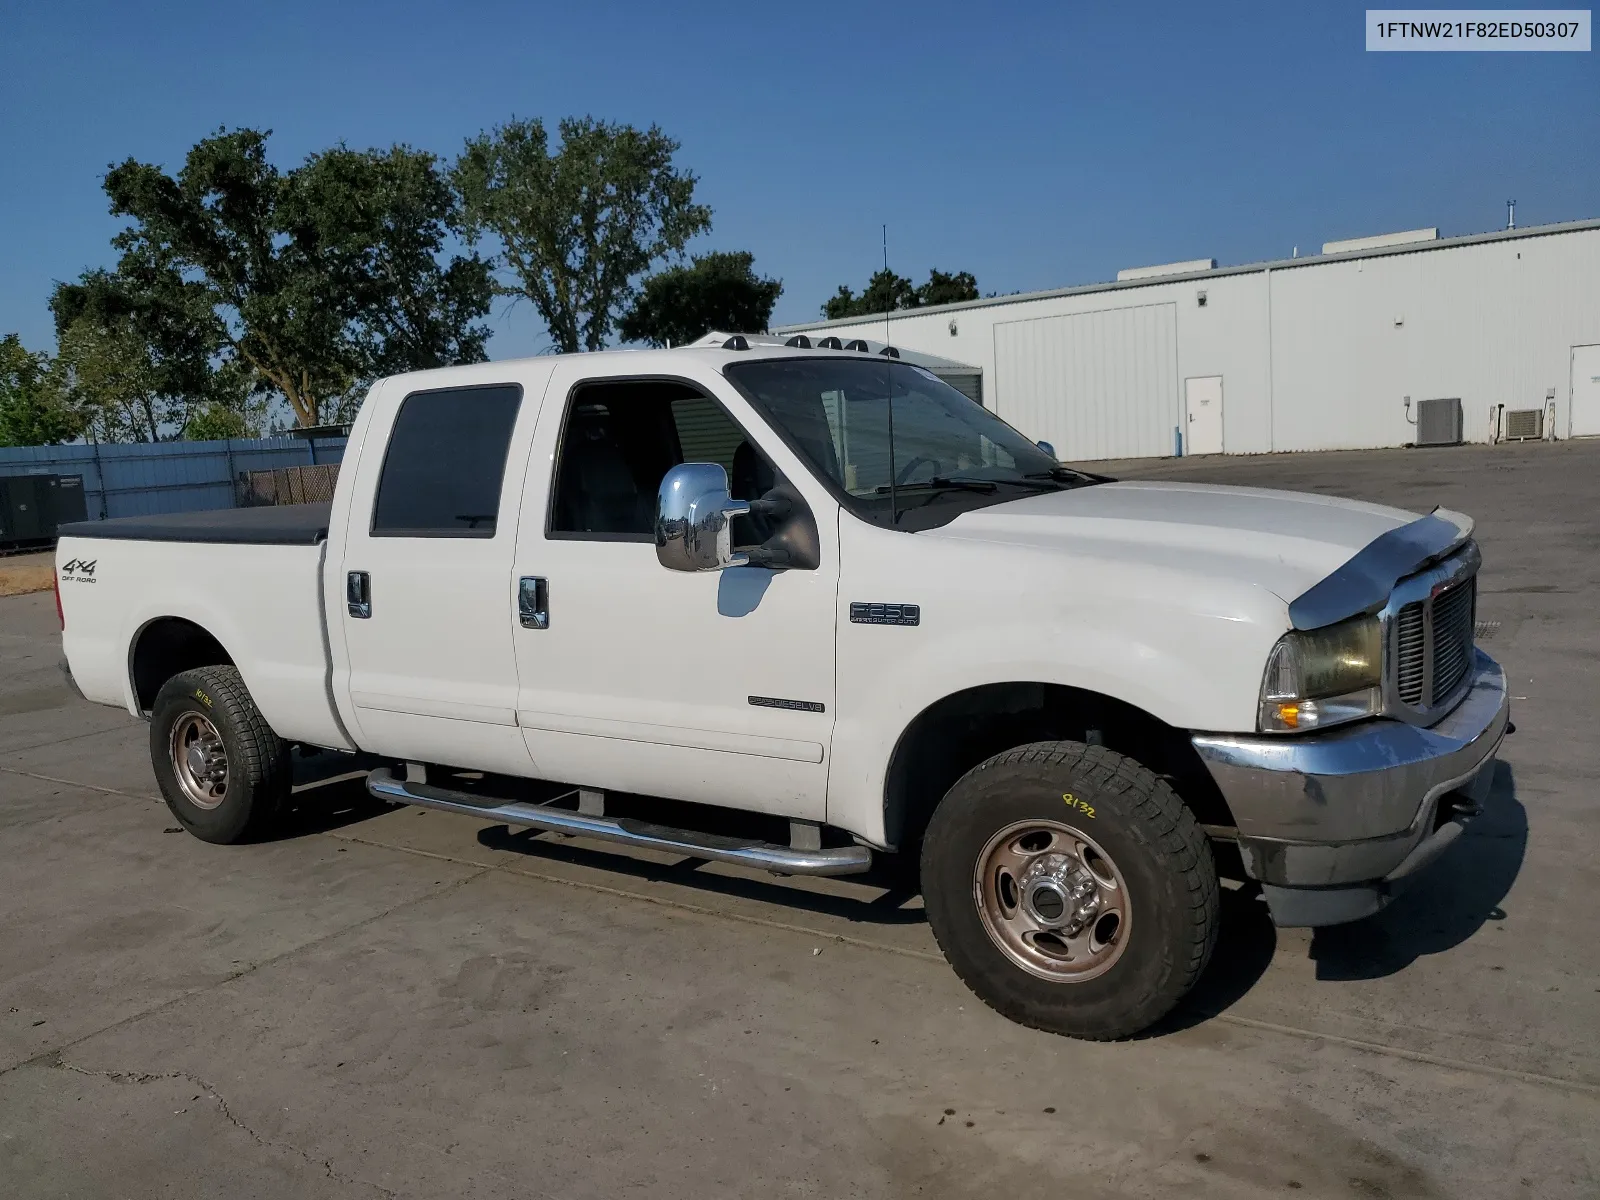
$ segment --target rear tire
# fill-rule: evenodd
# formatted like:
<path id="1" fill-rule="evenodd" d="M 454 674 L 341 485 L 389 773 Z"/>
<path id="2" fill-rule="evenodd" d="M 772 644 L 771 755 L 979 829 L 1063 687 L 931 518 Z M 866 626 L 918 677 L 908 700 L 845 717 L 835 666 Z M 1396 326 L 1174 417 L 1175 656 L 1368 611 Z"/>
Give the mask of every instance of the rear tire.
<path id="1" fill-rule="evenodd" d="M 1166 782 L 1134 760 L 1103 747 L 1057 740 L 1022 746 L 991 758 L 969 772 L 945 795 L 930 821 L 922 851 L 923 894 L 930 927 L 955 971 L 981 999 L 1001 1014 L 1024 1025 L 1085 1039 L 1110 1040 L 1136 1035 L 1170 1012 L 1197 980 L 1215 945 L 1220 895 L 1212 854 L 1190 811 Z"/>
<path id="2" fill-rule="evenodd" d="M 255 840 L 269 831 L 286 806 L 291 787 L 290 747 L 268 727 L 234 666 L 211 666 L 183 672 L 166 681 L 155 698 L 149 741 L 154 772 L 167 805 L 183 828 L 204 841 L 223 845 Z"/>

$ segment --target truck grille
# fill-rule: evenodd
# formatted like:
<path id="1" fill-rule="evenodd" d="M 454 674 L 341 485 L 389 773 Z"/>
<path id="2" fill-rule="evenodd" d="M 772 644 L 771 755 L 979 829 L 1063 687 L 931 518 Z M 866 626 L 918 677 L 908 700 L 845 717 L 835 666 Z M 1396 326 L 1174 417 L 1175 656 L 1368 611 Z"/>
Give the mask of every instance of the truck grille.
<path id="1" fill-rule="evenodd" d="M 1413 707 L 1430 707 L 1447 699 L 1463 679 L 1472 662 L 1474 646 L 1475 575 L 1428 600 L 1411 602 L 1400 609 L 1395 625 L 1397 694 L 1402 702 Z"/>

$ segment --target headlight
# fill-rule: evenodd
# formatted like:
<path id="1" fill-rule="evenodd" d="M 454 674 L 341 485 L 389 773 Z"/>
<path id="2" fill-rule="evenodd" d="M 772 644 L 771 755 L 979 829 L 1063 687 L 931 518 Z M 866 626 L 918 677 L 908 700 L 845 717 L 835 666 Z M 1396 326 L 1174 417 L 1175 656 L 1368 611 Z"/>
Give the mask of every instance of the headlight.
<path id="1" fill-rule="evenodd" d="M 1292 632 L 1281 638 L 1269 656 L 1261 690 L 1259 725 L 1265 732 L 1289 732 L 1321 728 L 1377 714 L 1382 708 L 1382 632 L 1378 617 L 1363 617 L 1308 632 Z"/>

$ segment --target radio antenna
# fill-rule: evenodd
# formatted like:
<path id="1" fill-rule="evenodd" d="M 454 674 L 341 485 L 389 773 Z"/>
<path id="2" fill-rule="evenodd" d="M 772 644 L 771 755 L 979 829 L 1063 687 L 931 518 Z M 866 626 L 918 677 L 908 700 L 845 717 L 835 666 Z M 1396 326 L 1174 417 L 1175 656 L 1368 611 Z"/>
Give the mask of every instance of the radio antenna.
<path id="1" fill-rule="evenodd" d="M 892 393 L 893 385 L 889 357 L 886 352 L 883 356 L 885 364 L 885 397 L 887 409 L 887 416 L 889 451 L 889 490 L 891 505 L 891 527 L 898 525 L 898 513 Z M 886 222 L 882 227 L 883 272 L 885 287 L 885 349 L 889 344 L 890 314 L 893 301 L 888 284 L 887 227 Z"/>

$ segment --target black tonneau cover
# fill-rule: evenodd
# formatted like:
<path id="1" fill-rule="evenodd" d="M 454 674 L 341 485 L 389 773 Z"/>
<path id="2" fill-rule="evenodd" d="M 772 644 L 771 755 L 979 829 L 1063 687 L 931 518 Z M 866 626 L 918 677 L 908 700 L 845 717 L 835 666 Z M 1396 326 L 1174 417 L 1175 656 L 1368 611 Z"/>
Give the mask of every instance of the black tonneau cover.
<path id="1" fill-rule="evenodd" d="M 314 545 L 327 538 L 332 502 L 217 510 L 79 522 L 60 526 L 58 534 L 63 537 L 225 544 L 282 545 Z"/>

